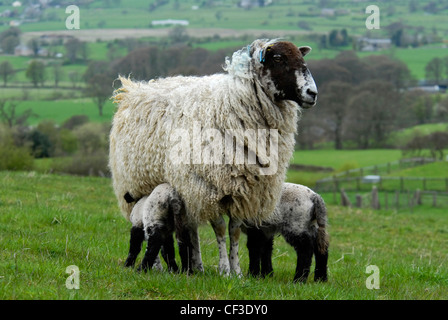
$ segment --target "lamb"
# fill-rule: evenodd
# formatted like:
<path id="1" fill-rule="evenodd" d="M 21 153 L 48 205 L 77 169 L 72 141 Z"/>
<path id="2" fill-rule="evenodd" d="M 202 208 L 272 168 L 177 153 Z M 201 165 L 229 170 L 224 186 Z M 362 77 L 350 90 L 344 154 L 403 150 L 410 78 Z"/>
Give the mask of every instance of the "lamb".
<path id="1" fill-rule="evenodd" d="M 259 227 L 246 225 L 242 229 L 247 235 L 247 247 L 249 251 L 249 275 L 260 276 L 272 275 L 273 271 L 271 258 L 272 254 L 274 236 L 280 233 L 290 245 L 294 247 L 297 253 L 297 264 L 293 282 L 306 282 L 309 275 L 313 252 L 316 262 L 314 281 L 327 281 L 327 267 L 329 240 L 326 229 L 327 221 L 326 207 L 322 197 L 303 185 L 284 183 L 280 200 L 275 209 L 275 221 L 267 222 Z M 139 233 L 145 233 L 148 243 L 145 255 L 140 268 L 145 271 L 152 267 L 146 262 L 153 261 L 150 255 L 157 255 L 161 247 L 163 256 L 169 267 L 174 266 L 171 270 L 177 271 L 172 234 L 175 229 L 182 263 L 182 271 L 190 272 L 193 265 L 197 270 L 203 270 L 201 257 L 193 247 L 197 248 L 199 241 L 197 230 L 188 223 L 182 200 L 176 191 L 166 183 L 156 187 L 150 197 L 146 196 L 137 202 L 131 214 L 132 226 L 129 256 L 126 262 L 126 266 L 134 265 L 135 259 L 140 251 L 143 238 Z"/>
<path id="2" fill-rule="evenodd" d="M 183 229 L 177 233 L 180 254 L 182 261 L 182 271 L 188 272 L 194 269 L 203 271 L 201 256 L 193 253 L 194 248 L 198 246 L 199 240 L 196 229 L 188 227 L 188 221 L 185 220 L 186 216 L 183 202 L 175 190 L 167 184 L 161 184 L 155 188 L 150 196 L 145 196 L 137 201 L 132 210 L 130 217 L 132 225 L 130 233 L 130 246 L 128 256 L 125 262 L 125 267 L 133 267 L 137 257 L 141 250 L 142 243 L 146 239 L 148 243 L 144 257 L 138 270 L 146 271 L 154 267 L 161 270 L 161 265 L 158 256 L 159 251 L 162 250 L 162 255 L 170 271 L 177 272 L 178 268 L 175 259 L 175 253 L 172 235 L 175 229 L 175 223 L 179 224 L 178 229 Z M 124 197 L 127 202 L 134 202 L 135 200 L 127 192 Z"/>
<path id="3" fill-rule="evenodd" d="M 327 221 L 326 207 L 322 198 L 310 189 L 298 184 L 284 183 L 281 197 L 276 209 L 276 222 L 266 223 L 259 228 L 255 227 L 248 227 L 244 230 L 247 234 L 247 247 L 249 251 L 249 274 L 256 276 L 264 276 L 272 274 L 273 270 L 271 257 L 272 255 L 274 235 L 280 233 L 289 244 L 293 246 L 297 254 L 297 263 L 293 282 L 306 282 L 309 274 L 313 253 L 316 261 L 314 281 L 327 281 L 327 266 L 329 241 L 326 229 Z"/>
<path id="4" fill-rule="evenodd" d="M 225 73 L 201 77 L 172 77 L 144 82 L 136 82 L 120 76 L 122 87 L 115 91 L 113 97 L 118 106 L 114 116 L 110 138 L 109 164 L 111 171 L 114 190 L 123 214 L 129 221 L 134 202 L 129 203 L 123 198 L 127 192 L 134 200 L 151 194 L 156 186 L 167 182 L 177 191 L 183 200 L 190 223 L 201 224 L 211 220 L 222 227 L 222 215 L 228 214 L 230 218 L 231 241 L 230 256 L 235 258 L 230 261 L 222 252 L 226 246 L 220 246 L 220 271 L 227 274 L 230 269 L 239 274 L 238 245 L 239 224 L 245 220 L 257 225 L 268 219 L 274 211 L 294 148 L 299 106 L 308 109 L 316 104 L 317 88 L 303 58 L 312 49 L 308 47 L 297 47 L 290 42 L 275 40 L 256 40 L 249 46 L 234 53 L 231 59 L 226 59 Z"/>

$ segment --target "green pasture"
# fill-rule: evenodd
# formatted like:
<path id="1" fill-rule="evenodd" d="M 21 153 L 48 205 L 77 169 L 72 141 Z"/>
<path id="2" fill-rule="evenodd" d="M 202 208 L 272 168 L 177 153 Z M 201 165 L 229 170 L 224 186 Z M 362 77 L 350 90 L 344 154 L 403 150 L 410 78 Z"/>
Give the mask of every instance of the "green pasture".
<path id="1" fill-rule="evenodd" d="M 258 8 L 254 7 L 249 10 L 244 10 L 236 6 L 236 1 L 224 2 L 220 5 L 203 5 L 193 0 L 169 2 L 150 12 L 148 1 L 139 0 L 128 2 L 120 1 L 112 4 L 99 1 L 85 5 L 80 5 L 80 21 L 82 29 L 95 28 L 148 28 L 152 20 L 169 19 L 187 19 L 192 27 L 209 28 L 255 29 L 268 30 L 297 30 L 298 32 L 309 31 L 299 28 L 298 21 L 307 22 L 312 32 L 326 32 L 332 28 L 347 28 L 351 33 L 362 34 L 366 33 L 365 21 L 368 16 L 365 11 L 367 5 L 362 2 L 331 2 L 331 8 L 350 10 L 349 14 L 338 15 L 330 17 L 320 16 L 320 9 L 316 4 L 309 2 L 280 0 L 265 8 Z M 445 20 L 446 8 L 440 6 L 438 14 L 434 15 L 425 14 L 422 9 L 430 0 L 419 1 L 419 10 L 410 14 L 408 1 L 394 1 L 393 5 L 389 3 L 378 3 L 381 14 L 381 29 L 372 31 L 376 34 L 382 36 L 386 33 L 385 26 L 400 20 L 412 26 L 423 26 L 429 29 L 435 27 L 442 30 Z M 43 21 L 26 23 L 21 26 L 24 31 L 47 30 L 56 30 L 65 29 L 65 21 L 68 15 L 64 12 L 66 7 L 46 9 Z M 14 9 L 10 6 L 5 4 L 0 6 L 0 10 Z M 198 10 L 194 10 L 193 6 L 198 6 Z M 19 9 L 19 13 L 23 12 L 23 7 Z M 5 18 L 7 22 L 13 18 Z M 1 31 L 6 27 L 1 27 Z"/>
<path id="2" fill-rule="evenodd" d="M 321 150 L 298 150 L 294 152 L 291 163 L 328 167 L 332 168 L 337 171 L 343 171 L 351 169 L 375 165 L 386 163 L 392 161 L 399 160 L 401 157 L 401 151 L 396 149 L 379 149 L 357 150 L 341 150 L 323 149 Z"/>
<path id="3" fill-rule="evenodd" d="M 50 299 L 80 299 L 142 299 L 171 299 L 262 299 L 285 300 L 310 299 L 340 300 L 351 299 L 407 299 L 428 300 L 448 298 L 448 275 L 446 247 L 448 243 L 448 217 L 444 211 L 427 208 L 413 212 L 388 210 L 350 209 L 328 204 L 329 230 L 331 239 L 329 263 L 329 282 L 315 284 L 311 276 L 306 285 L 292 284 L 296 258 L 294 250 L 279 237 L 275 239 L 273 258 L 274 275 L 266 279 L 227 277 L 220 276 L 217 270 L 218 250 L 212 229 L 208 226 L 200 227 L 201 248 L 205 272 L 189 275 L 155 271 L 141 273 L 123 267 L 128 248 L 130 224 L 120 215 L 109 179 L 52 175 L 32 172 L 0 172 L 0 245 L 0 299 Z M 68 275 L 66 268 L 75 264 L 80 269 L 80 290 L 68 290 L 65 285 Z M 369 275 L 366 271 L 368 265 L 376 265 L 380 273 L 380 289 L 368 289 L 366 285 Z M 248 254 L 245 246 L 246 237 L 242 235 L 239 249 L 242 268 L 246 274 L 248 266 Z"/>
<path id="4" fill-rule="evenodd" d="M 24 110 L 31 109 L 35 115 L 29 119 L 28 123 L 34 125 L 44 120 L 51 120 L 58 124 L 62 124 L 67 119 L 75 115 L 87 115 L 92 122 L 112 122 L 112 117 L 115 111 L 115 106 L 111 101 L 107 101 L 103 108 L 103 116 L 99 116 L 99 112 L 97 107 L 91 98 L 78 98 L 80 99 L 47 101 L 37 100 L 22 101 L 18 102 L 18 112 L 23 112 Z"/>

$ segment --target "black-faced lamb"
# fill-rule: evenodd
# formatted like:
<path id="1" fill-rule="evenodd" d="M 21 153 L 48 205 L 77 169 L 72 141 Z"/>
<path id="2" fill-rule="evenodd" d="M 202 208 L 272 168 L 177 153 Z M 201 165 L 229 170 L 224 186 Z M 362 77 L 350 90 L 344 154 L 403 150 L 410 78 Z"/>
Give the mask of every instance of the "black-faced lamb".
<path id="1" fill-rule="evenodd" d="M 180 195 L 184 202 L 189 222 L 198 224 L 213 221 L 222 226 L 222 214 L 230 215 L 231 243 L 230 249 L 233 260 L 220 263 L 221 272 L 228 273 L 229 268 L 239 274 L 238 242 L 233 243 L 239 233 L 239 224 L 245 220 L 257 225 L 268 219 L 274 211 L 294 148 L 299 106 L 307 109 L 316 104 L 317 88 L 303 58 L 312 49 L 308 47 L 297 47 L 290 42 L 274 40 L 256 40 L 249 46 L 234 53 L 231 59 L 226 60 L 225 69 L 227 73 L 201 77 L 173 77 L 142 82 L 137 82 L 121 77 L 122 87 L 114 92 L 114 100 L 119 106 L 114 116 L 110 139 L 109 165 L 111 170 L 114 190 L 123 214 L 129 220 L 134 203 L 125 201 L 124 196 L 127 192 L 134 200 L 151 194 L 155 187 L 163 183 L 169 183 Z"/>
<path id="2" fill-rule="evenodd" d="M 272 260 L 272 255 L 274 236 L 280 233 L 288 243 L 293 246 L 297 254 L 297 263 L 293 282 L 306 282 L 310 271 L 313 254 L 315 258 L 315 264 L 314 281 L 327 281 L 327 266 L 329 242 L 328 234 L 326 230 L 327 220 L 326 206 L 321 196 L 304 186 L 296 184 L 284 183 L 281 198 L 276 208 L 275 221 L 265 223 L 259 227 L 247 227 L 242 229 L 247 233 L 247 246 L 249 253 L 249 274 L 256 276 L 265 276 L 273 273 Z"/>

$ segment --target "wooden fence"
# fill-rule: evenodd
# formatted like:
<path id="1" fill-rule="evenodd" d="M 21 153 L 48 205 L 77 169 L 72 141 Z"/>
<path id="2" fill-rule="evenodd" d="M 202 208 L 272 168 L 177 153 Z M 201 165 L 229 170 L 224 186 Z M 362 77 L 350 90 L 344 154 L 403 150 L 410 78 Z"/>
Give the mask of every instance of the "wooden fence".
<path id="1" fill-rule="evenodd" d="M 353 169 L 337 173 L 333 176 L 338 177 L 361 176 L 370 175 L 375 175 L 390 174 L 392 171 L 404 169 L 422 165 L 429 163 L 435 162 L 435 158 L 418 157 L 414 158 L 402 159 L 377 165 Z"/>
<path id="2" fill-rule="evenodd" d="M 346 192 L 345 190 L 339 190 L 340 198 L 337 192 L 333 192 L 333 203 L 345 206 L 361 208 L 384 209 L 395 209 L 397 210 L 405 208 L 413 212 L 414 207 L 422 205 L 433 207 L 445 208 L 448 207 L 448 192 L 422 191 L 418 189 L 414 191 L 401 192 L 397 190 L 392 192 L 388 191 L 379 192 L 377 188 L 373 186 L 371 192 L 363 193 Z"/>
<path id="3" fill-rule="evenodd" d="M 331 192 L 343 189 L 347 191 L 370 191 L 373 184 L 377 187 L 379 191 L 398 191 L 403 192 L 409 190 L 415 190 L 419 189 L 425 191 L 448 192 L 448 178 L 409 177 L 389 177 L 377 176 L 378 180 L 373 183 L 365 180 L 366 177 L 358 176 L 360 177 L 351 177 L 339 178 L 335 177 L 318 180 L 314 189 L 318 192 Z"/>

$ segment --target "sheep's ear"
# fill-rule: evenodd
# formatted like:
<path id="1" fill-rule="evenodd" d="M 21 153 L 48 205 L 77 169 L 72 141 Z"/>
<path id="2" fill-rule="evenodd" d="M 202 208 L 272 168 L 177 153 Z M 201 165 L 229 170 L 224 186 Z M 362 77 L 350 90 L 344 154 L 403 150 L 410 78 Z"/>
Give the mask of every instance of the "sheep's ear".
<path id="1" fill-rule="evenodd" d="M 299 47 L 300 53 L 301 51 L 302 56 L 306 56 L 310 51 L 311 53 L 312 48 L 308 46 L 301 46 L 303 47 Z"/>

